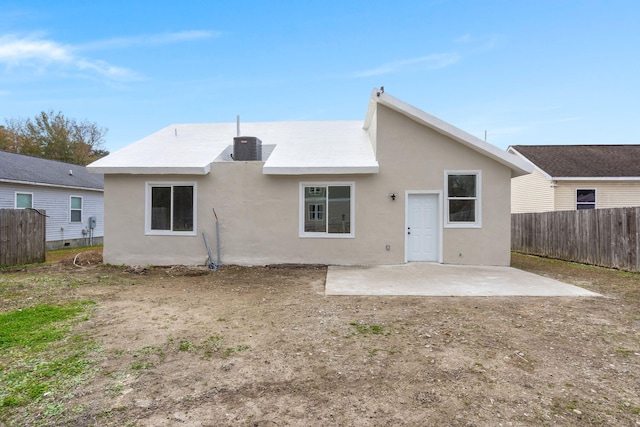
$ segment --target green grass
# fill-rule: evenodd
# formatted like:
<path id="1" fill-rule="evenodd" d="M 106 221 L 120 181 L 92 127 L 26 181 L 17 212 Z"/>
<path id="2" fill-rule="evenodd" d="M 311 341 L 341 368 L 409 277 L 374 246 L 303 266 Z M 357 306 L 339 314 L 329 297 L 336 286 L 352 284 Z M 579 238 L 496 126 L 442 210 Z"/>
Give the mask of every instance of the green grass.
<path id="1" fill-rule="evenodd" d="M 373 335 L 390 335 L 390 332 L 385 330 L 383 326 L 374 324 L 370 325 L 365 323 L 350 322 L 350 326 L 354 327 L 357 334 L 366 335 L 372 334 Z"/>
<path id="2" fill-rule="evenodd" d="M 60 416 L 64 409 L 60 401 L 50 401 L 63 391 L 82 381 L 91 370 L 92 362 L 86 354 L 95 346 L 85 335 L 69 335 L 70 326 L 86 318 L 82 315 L 94 303 L 85 301 L 56 305 L 41 305 L 0 314 L 0 369 L 2 373 L 0 380 L 0 419 L 9 419 L 21 408 L 41 404 L 39 416 L 47 418 Z"/>
<path id="3" fill-rule="evenodd" d="M 54 323 L 66 320 L 78 314 L 84 310 L 84 306 L 74 303 L 63 306 L 43 305 L 25 309 L 22 309 L 0 315 L 0 350 L 15 347 L 24 347 L 33 349 L 37 349 L 49 342 L 59 340 L 63 336 L 66 331 L 63 327 L 58 326 Z"/>
<path id="4" fill-rule="evenodd" d="M 229 357 L 230 355 L 244 351 L 250 349 L 250 346 L 246 345 L 238 345 L 238 346 L 226 348 L 224 353 L 225 357 Z"/>

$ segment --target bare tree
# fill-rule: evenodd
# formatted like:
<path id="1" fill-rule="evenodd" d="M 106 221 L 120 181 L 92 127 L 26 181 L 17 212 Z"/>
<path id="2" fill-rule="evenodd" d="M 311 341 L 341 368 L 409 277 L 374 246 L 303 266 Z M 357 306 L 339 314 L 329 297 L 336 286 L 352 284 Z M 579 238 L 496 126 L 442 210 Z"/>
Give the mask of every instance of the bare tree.
<path id="1" fill-rule="evenodd" d="M 51 110 L 47 112 L 43 111 L 32 119 L 6 119 L 7 128 L 0 129 L 0 149 L 4 150 L 53 160 L 57 160 L 80 165 L 86 165 L 99 158 L 109 154 L 103 147 L 107 129 L 99 126 L 95 123 L 86 121 L 78 121 L 65 117 L 61 112 L 55 113 Z"/>

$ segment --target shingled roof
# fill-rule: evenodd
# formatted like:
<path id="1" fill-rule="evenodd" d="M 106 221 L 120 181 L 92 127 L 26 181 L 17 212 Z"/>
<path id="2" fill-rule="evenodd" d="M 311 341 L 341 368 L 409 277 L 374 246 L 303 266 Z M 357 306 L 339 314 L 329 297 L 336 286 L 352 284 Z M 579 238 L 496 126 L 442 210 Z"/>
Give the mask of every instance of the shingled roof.
<path id="1" fill-rule="evenodd" d="M 509 147 L 527 159 L 540 169 L 553 178 L 565 177 L 600 178 L 640 177 L 640 145 L 535 145 L 529 146 L 519 145 Z"/>
<path id="2" fill-rule="evenodd" d="M 104 186 L 103 174 L 89 173 L 85 167 L 77 165 L 33 157 L 24 155 L 0 151 L 0 182 L 26 183 L 30 184 L 74 188 L 96 190 L 103 190 Z"/>

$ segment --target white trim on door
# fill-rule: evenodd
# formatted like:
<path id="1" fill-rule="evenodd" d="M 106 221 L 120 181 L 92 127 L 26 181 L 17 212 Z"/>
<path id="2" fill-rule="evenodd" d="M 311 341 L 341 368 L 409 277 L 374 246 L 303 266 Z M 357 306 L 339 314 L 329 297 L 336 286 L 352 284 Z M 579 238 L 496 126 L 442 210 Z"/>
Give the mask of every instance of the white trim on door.
<path id="1" fill-rule="evenodd" d="M 442 242 L 443 228 L 443 194 L 442 190 L 405 190 L 405 224 L 404 228 L 405 238 L 404 261 L 405 263 L 409 262 L 408 259 L 409 244 L 407 230 L 409 226 L 409 199 L 411 195 L 433 195 L 437 196 L 437 260 L 438 264 L 443 262 L 443 246 Z"/>

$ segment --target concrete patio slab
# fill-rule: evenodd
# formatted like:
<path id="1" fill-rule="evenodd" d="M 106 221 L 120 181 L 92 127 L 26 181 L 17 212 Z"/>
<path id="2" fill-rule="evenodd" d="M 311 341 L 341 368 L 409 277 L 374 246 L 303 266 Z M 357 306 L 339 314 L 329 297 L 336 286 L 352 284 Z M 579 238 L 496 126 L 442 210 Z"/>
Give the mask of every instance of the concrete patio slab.
<path id="1" fill-rule="evenodd" d="M 388 296 L 392 295 L 417 296 L 576 296 L 597 297 L 601 295 L 579 287 L 510 267 L 450 265 L 427 263 L 406 263 L 408 264 L 364 267 L 342 266 L 329 266 L 327 273 L 325 291 L 325 295 L 367 295 Z"/>

